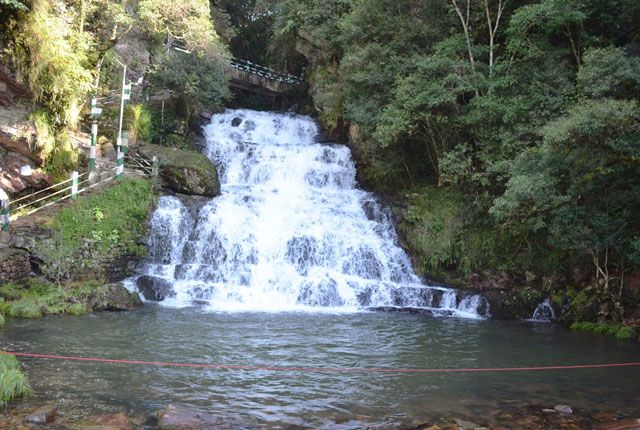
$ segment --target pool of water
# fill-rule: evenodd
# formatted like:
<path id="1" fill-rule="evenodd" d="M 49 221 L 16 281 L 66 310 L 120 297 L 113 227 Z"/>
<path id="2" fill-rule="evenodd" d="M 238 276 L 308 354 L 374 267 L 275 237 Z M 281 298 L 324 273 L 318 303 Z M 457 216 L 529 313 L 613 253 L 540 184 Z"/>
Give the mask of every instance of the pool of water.
<path id="1" fill-rule="evenodd" d="M 10 320 L 0 334 L 2 350 L 151 361 L 285 366 L 431 368 L 468 367 L 504 367 L 640 361 L 640 345 L 634 341 L 621 341 L 610 337 L 572 332 L 549 324 L 449 318 L 430 318 L 416 315 L 376 313 L 319 314 L 309 313 L 208 313 L 196 308 L 171 309 L 147 304 L 144 310 L 125 313 L 100 313 L 77 317 L 52 317 L 39 320 Z M 21 360 L 25 365 L 36 393 L 32 403 L 52 399 L 74 413 L 99 413 L 123 410 L 131 414 L 148 414 L 172 402 L 245 420 L 262 427 L 312 426 L 318 428 L 360 428 L 365 424 L 375 429 L 446 416 L 483 417 L 497 410 L 528 403 L 568 404 L 575 408 L 601 408 L 631 414 L 640 412 L 640 367 L 605 369 L 468 374 L 324 373 L 202 369 L 77 362 L 27 358 Z"/>

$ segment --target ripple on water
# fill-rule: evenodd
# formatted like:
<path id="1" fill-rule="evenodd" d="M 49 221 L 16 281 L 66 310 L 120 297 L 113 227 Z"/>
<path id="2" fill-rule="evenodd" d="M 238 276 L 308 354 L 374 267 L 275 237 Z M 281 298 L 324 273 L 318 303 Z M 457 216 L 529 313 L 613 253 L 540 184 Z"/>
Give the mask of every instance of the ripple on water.
<path id="1" fill-rule="evenodd" d="M 339 314 L 279 313 L 206 313 L 194 308 L 174 309 L 148 305 L 142 311 L 120 314 L 99 314 L 76 317 L 53 317 L 41 320 L 10 320 L 0 334 L 0 341 L 5 348 L 31 352 L 155 361 L 319 367 L 490 367 L 640 361 L 640 347 L 637 343 L 571 332 L 549 324 L 542 330 L 533 324 L 457 319 L 438 319 L 412 315 L 373 313 Z M 150 413 L 169 403 L 179 403 L 249 419 L 266 426 L 306 425 L 330 428 L 363 415 L 373 428 L 441 415 L 483 415 L 504 404 L 540 403 L 552 405 L 565 402 L 576 408 L 601 407 L 605 402 L 607 409 L 638 413 L 640 368 L 487 374 L 381 374 L 248 371 L 134 366 L 24 359 L 37 395 L 35 401 L 52 398 L 77 411 L 111 412 L 121 409 L 134 413 Z"/>

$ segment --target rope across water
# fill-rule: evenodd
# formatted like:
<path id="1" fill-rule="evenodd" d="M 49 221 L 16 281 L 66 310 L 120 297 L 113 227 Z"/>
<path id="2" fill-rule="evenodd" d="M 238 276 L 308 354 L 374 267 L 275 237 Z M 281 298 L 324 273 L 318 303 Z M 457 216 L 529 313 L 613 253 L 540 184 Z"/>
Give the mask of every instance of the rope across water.
<path id="1" fill-rule="evenodd" d="M 561 365 L 543 366 L 507 367 L 468 368 L 403 368 L 331 367 L 283 366 L 259 365 L 241 365 L 198 363 L 149 361 L 90 357 L 71 356 L 3 351 L 2 354 L 10 354 L 18 357 L 59 360 L 66 361 L 95 362 L 99 363 L 137 365 L 165 367 L 199 368 L 225 370 L 263 371 L 280 372 L 332 373 L 475 373 L 545 371 L 587 369 L 617 368 L 626 367 L 640 367 L 640 362 Z"/>

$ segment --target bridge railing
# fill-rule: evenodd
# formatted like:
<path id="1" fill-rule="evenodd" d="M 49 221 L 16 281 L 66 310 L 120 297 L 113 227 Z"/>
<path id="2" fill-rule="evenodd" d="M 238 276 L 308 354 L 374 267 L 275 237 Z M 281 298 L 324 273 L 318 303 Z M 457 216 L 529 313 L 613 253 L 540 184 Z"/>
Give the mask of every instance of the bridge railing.
<path id="1" fill-rule="evenodd" d="M 303 83 L 303 79 L 297 76 L 286 73 L 279 72 L 273 69 L 256 64 L 249 61 L 235 58 L 232 58 L 230 64 L 233 68 L 253 74 L 261 76 L 265 78 L 292 85 L 299 85 Z"/>

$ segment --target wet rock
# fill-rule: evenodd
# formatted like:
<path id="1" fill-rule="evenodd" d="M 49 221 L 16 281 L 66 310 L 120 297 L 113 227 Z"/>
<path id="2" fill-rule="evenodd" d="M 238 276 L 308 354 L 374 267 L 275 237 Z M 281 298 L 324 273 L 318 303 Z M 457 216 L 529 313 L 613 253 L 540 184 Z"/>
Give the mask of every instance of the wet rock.
<path id="1" fill-rule="evenodd" d="M 175 297 L 176 295 L 170 282 L 164 279 L 152 276 L 145 275 L 138 278 L 136 284 L 140 292 L 146 300 L 157 301 L 162 301 L 168 297 Z"/>
<path id="2" fill-rule="evenodd" d="M 556 405 L 554 408 L 555 411 L 562 414 L 569 415 L 573 413 L 573 411 L 571 407 L 567 405 Z"/>
<path id="3" fill-rule="evenodd" d="M 39 424 L 51 423 L 56 420 L 57 414 L 57 405 L 44 405 L 33 412 L 26 417 L 26 421 L 30 423 Z"/>
<path id="4" fill-rule="evenodd" d="M 129 418 L 123 412 L 118 414 L 114 414 L 94 416 L 88 418 L 82 421 L 75 426 L 74 429 L 79 430 L 130 430 L 132 427 Z"/>
<path id="5" fill-rule="evenodd" d="M 124 287 L 122 283 L 114 283 L 105 285 L 93 291 L 88 299 L 88 306 L 95 311 L 125 311 L 139 308 L 143 306 L 142 302 L 138 294 L 130 292 Z"/>
<path id="6" fill-rule="evenodd" d="M 201 430 L 205 429 L 218 430 L 232 430 L 249 429 L 250 427 L 233 419 L 219 417 L 178 405 L 169 405 L 159 413 L 158 420 L 158 425 L 160 430 Z"/>
<path id="7" fill-rule="evenodd" d="M 238 117 L 236 117 L 232 120 L 231 124 L 233 127 L 237 127 L 242 123 L 242 119 Z"/>
<path id="8" fill-rule="evenodd" d="M 461 419 L 455 418 L 454 421 L 458 427 L 462 428 L 464 430 L 472 430 L 477 428 L 480 427 L 480 426 L 472 422 Z"/>
<path id="9" fill-rule="evenodd" d="M 632 419 L 626 419 L 608 422 L 603 423 L 599 424 L 594 428 L 597 430 L 640 430 L 640 418 L 634 418 Z"/>

